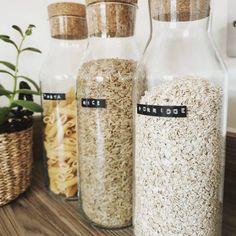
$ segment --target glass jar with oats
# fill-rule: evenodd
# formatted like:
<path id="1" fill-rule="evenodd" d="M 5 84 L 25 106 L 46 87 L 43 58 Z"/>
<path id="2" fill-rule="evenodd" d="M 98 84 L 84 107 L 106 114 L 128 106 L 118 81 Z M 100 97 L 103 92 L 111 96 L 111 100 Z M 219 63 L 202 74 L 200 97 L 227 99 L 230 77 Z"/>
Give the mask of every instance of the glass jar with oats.
<path id="1" fill-rule="evenodd" d="M 87 14 L 89 37 L 89 45 L 79 72 L 77 83 L 78 115 L 79 158 L 80 194 L 80 208 L 83 215 L 90 223 L 99 227 L 113 229 L 126 227 L 131 225 L 132 221 L 132 176 L 133 172 L 132 147 L 132 133 L 133 129 L 132 114 L 132 89 L 139 53 L 136 46 L 135 39 L 135 25 L 137 6 L 137 0 L 120 0 L 116 1 L 108 0 L 87 0 Z"/>
<path id="2" fill-rule="evenodd" d="M 86 47 L 87 30 L 85 6 L 77 3 L 56 3 L 49 5 L 48 9 L 51 32 L 51 41 L 50 50 L 47 56 L 40 75 L 42 94 L 42 103 L 44 110 L 43 114 L 44 134 L 45 164 L 47 172 L 47 185 L 50 191 L 56 195 L 60 195 L 64 198 L 77 198 L 78 182 L 77 172 L 78 166 L 77 137 L 77 117 L 76 92 L 76 80 L 78 69 L 78 65 Z"/>
<path id="3" fill-rule="evenodd" d="M 212 41 L 210 33 L 210 18 L 211 0 L 151 0 L 152 18 L 152 39 L 144 55 L 134 87 L 135 133 L 135 165 L 134 169 L 135 175 L 134 186 L 135 190 L 134 213 L 134 232 L 136 236 L 221 236 L 225 152 L 225 147 L 227 112 L 227 73 L 223 62 Z M 144 85 L 142 91 L 140 85 Z"/>

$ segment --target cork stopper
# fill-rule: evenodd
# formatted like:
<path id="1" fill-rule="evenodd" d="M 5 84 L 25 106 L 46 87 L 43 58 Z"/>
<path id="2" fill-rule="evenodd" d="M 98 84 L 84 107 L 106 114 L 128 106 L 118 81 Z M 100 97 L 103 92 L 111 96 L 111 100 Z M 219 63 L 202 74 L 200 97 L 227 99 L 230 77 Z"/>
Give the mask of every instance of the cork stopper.
<path id="1" fill-rule="evenodd" d="M 86 10 L 85 5 L 77 3 L 67 2 L 61 3 L 55 3 L 48 6 L 48 14 L 50 19 L 51 35 L 53 38 L 62 39 L 83 39 L 87 38 L 87 31 L 86 14 Z"/>
<path id="2" fill-rule="evenodd" d="M 133 36 L 135 31 L 136 13 L 138 0 L 116 0 L 118 1 L 110 0 L 86 0 L 87 8 L 87 14 L 89 33 L 90 36 L 103 37 L 128 37 Z"/>
<path id="3" fill-rule="evenodd" d="M 202 19 L 208 17 L 210 13 L 210 0 L 151 0 L 151 4 L 152 14 L 153 19 L 160 21 L 193 21 Z"/>

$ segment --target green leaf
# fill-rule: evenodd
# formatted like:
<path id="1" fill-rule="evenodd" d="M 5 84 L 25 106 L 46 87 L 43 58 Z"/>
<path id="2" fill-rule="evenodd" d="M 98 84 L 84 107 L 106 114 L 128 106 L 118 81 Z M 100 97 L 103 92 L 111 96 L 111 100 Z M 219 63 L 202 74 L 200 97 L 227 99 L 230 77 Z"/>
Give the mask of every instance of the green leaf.
<path id="1" fill-rule="evenodd" d="M 7 37 L 2 37 L 1 39 L 0 37 L 1 40 L 7 43 L 12 44 L 18 51 L 18 47 L 15 42 L 10 39 L 10 36 L 9 38 Z"/>
<path id="2" fill-rule="evenodd" d="M 23 31 L 22 30 L 19 26 L 15 25 L 13 25 L 12 28 L 19 32 L 22 37 L 24 37 Z"/>
<path id="3" fill-rule="evenodd" d="M 4 124 L 4 123 L 7 119 L 10 113 L 11 109 L 12 108 L 6 107 L 0 107 L 0 125 Z"/>
<path id="4" fill-rule="evenodd" d="M 12 92 L 8 90 L 7 91 L 1 83 L 0 86 L 0 96 L 7 96 L 7 97 L 12 94 Z"/>
<path id="5" fill-rule="evenodd" d="M 7 97 L 12 94 L 13 94 L 11 91 L 4 89 L 1 85 L 0 90 L 0 96 L 7 96 Z"/>
<path id="6" fill-rule="evenodd" d="M 25 32 L 26 36 L 28 36 L 32 35 L 32 29 L 36 27 L 35 25 L 31 24 L 30 24 Z"/>
<path id="7" fill-rule="evenodd" d="M 29 82 L 34 85 L 34 86 L 39 93 L 40 91 L 40 89 L 36 82 L 29 78 L 25 76 L 19 76 L 16 78 L 20 78 L 25 80 Z"/>
<path id="8" fill-rule="evenodd" d="M 6 35 L 0 35 L 0 39 L 6 38 L 10 39 L 10 36 Z"/>
<path id="9" fill-rule="evenodd" d="M 14 108 L 18 106 L 17 104 L 11 103 L 11 109 Z"/>
<path id="10" fill-rule="evenodd" d="M 25 49 L 21 50 L 22 52 L 26 51 L 30 51 L 40 53 L 42 53 L 40 50 L 32 47 L 27 47 L 29 48 L 23 48 Z"/>
<path id="11" fill-rule="evenodd" d="M 28 27 L 28 28 L 25 32 L 26 36 L 28 36 L 32 35 L 32 29 L 35 28 L 36 28 L 36 26 L 32 24 L 31 23 Z"/>
<path id="12" fill-rule="evenodd" d="M 25 32 L 26 35 L 28 36 L 32 35 L 32 29 L 27 29 Z"/>
<path id="13" fill-rule="evenodd" d="M 17 105 L 20 106 L 21 106 L 25 108 L 30 111 L 35 112 L 42 112 L 43 110 L 41 106 L 36 103 L 35 103 L 31 101 L 20 100 L 16 100 L 12 103 Z"/>
<path id="14" fill-rule="evenodd" d="M 8 71 L 4 70 L 0 70 L 0 73 L 2 73 L 10 75 L 12 77 L 14 77 L 14 75 Z"/>
<path id="15" fill-rule="evenodd" d="M 27 27 L 30 28 L 35 28 L 37 27 L 33 24 L 31 24 Z"/>
<path id="16" fill-rule="evenodd" d="M 16 93 L 19 94 L 26 94 L 29 95 L 27 94 L 32 95 L 40 95 L 40 92 L 36 91 L 34 91 L 27 89 L 19 89 L 21 90 L 17 90 Z"/>
<path id="17" fill-rule="evenodd" d="M 0 64 L 2 64 L 10 69 L 14 71 L 16 70 L 16 68 L 12 63 L 5 61 L 0 61 Z"/>

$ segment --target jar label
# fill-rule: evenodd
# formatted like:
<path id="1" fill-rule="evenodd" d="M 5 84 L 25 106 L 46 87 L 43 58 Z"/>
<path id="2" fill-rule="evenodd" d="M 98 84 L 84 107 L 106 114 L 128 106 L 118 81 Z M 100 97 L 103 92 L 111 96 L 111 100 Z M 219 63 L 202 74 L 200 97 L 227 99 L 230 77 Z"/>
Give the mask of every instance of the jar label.
<path id="1" fill-rule="evenodd" d="M 82 99 L 81 102 L 82 107 L 91 108 L 106 108 L 106 100 L 102 99 Z"/>
<path id="2" fill-rule="evenodd" d="M 137 113 L 142 115 L 151 116 L 164 117 L 183 118 L 187 117 L 187 107 L 185 106 L 162 106 L 146 105 L 138 104 L 137 107 Z"/>
<path id="3" fill-rule="evenodd" d="M 51 100 L 55 101 L 66 100 L 66 94 L 62 93 L 43 93 L 43 99 L 46 100 Z"/>

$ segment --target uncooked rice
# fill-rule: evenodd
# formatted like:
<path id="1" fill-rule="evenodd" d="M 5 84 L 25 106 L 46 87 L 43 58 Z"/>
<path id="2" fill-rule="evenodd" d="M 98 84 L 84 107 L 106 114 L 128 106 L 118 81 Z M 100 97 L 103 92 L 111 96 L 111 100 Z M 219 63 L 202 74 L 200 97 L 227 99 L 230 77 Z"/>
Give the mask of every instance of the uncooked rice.
<path id="1" fill-rule="evenodd" d="M 144 95 L 139 102 L 140 104 L 174 106 L 187 106 L 188 111 L 187 118 L 166 118 L 146 116 L 138 114 L 136 116 L 136 130 L 135 191 L 134 223 L 136 236 L 213 236 L 220 235 L 222 202 L 222 184 L 224 166 L 223 151 L 223 142 L 224 138 L 221 132 L 222 89 L 205 79 L 194 77 L 183 77 L 161 83 L 149 91 L 146 91 Z"/>
<path id="2" fill-rule="evenodd" d="M 83 210 L 88 219 L 97 225 L 109 228 L 117 228 L 130 225 L 132 220 L 132 171 L 133 167 L 132 156 L 132 86 L 136 64 L 134 61 L 117 59 L 100 59 L 83 64 L 79 74 L 78 87 L 78 99 L 79 103 L 78 116 L 79 133 L 80 179 L 80 194 Z M 83 108 L 80 100 L 85 98 L 100 99 L 106 99 L 106 108 Z"/>

